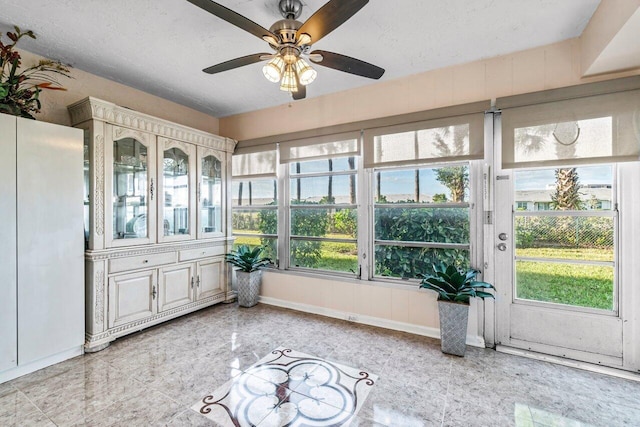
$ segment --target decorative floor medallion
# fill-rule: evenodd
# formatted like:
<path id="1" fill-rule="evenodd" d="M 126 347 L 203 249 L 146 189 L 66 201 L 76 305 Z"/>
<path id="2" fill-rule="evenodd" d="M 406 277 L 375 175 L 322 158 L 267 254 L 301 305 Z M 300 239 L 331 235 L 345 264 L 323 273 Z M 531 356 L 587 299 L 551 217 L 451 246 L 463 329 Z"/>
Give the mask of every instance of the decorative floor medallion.
<path id="1" fill-rule="evenodd" d="M 223 426 L 257 426 L 261 427 L 272 426 L 343 426 L 356 415 L 378 377 L 360 370 L 344 366 L 280 346 L 270 354 L 204 398 L 191 408 Z"/>

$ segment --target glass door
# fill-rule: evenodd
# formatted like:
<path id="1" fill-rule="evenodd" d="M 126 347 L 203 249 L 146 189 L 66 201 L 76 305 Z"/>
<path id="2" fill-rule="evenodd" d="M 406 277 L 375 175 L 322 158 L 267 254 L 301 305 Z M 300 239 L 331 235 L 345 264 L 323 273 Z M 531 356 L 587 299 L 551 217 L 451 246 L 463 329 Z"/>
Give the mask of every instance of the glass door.
<path id="1" fill-rule="evenodd" d="M 193 193 L 195 188 L 194 184 L 195 174 L 195 146 L 188 144 L 160 137 L 160 146 L 158 164 L 161 170 L 158 189 L 160 210 L 161 214 L 158 232 L 159 241 L 189 240 L 195 238 L 195 220 L 192 207 L 194 198 Z"/>
<path id="2" fill-rule="evenodd" d="M 619 279 L 620 265 L 618 226 L 618 175 L 614 164 L 571 163 L 575 155 L 567 156 L 566 163 L 542 164 L 538 167 L 501 168 L 500 153 L 496 159 L 495 204 L 496 214 L 495 235 L 490 237 L 495 248 L 496 324 L 496 340 L 499 349 L 518 349 L 619 368 L 623 366 L 623 327 L 619 297 L 623 288 Z M 526 142 L 544 140 L 547 148 L 553 141 L 562 140 L 557 125 L 550 138 L 538 128 L 525 134 L 540 137 L 524 139 L 525 131 L 515 130 L 515 150 Z M 496 127 L 496 147 L 505 142 L 499 116 Z M 589 135 L 586 124 L 581 134 L 584 139 Z M 584 142 L 574 135 L 572 144 Z M 568 149 L 561 143 L 556 151 Z"/>
<path id="3" fill-rule="evenodd" d="M 108 144 L 110 153 L 106 153 L 111 159 L 111 173 L 106 175 L 112 180 L 108 184 L 112 189 L 112 200 L 109 207 L 111 220 L 108 224 L 112 230 L 107 230 L 108 235 L 112 236 L 111 246 L 125 246 L 155 242 L 155 207 L 154 175 L 155 171 L 154 162 L 154 136 L 133 131 L 123 128 L 112 127 L 112 144 Z"/>
<path id="4" fill-rule="evenodd" d="M 198 190 L 197 194 L 198 204 L 198 238 L 218 236 L 223 234 L 224 220 L 224 194 L 223 187 L 224 165 L 224 154 L 219 152 L 202 147 L 198 147 Z"/>

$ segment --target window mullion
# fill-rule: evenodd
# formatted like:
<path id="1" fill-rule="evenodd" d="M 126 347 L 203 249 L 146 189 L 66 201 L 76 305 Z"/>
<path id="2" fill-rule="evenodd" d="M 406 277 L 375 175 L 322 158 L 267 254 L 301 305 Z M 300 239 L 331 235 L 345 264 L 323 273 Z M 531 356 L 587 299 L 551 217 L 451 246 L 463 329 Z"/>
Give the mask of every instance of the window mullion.
<path id="1" fill-rule="evenodd" d="M 289 204 L 290 198 L 289 169 L 287 164 L 279 164 L 278 167 L 278 249 L 278 267 L 281 271 L 289 267 L 289 232 L 290 228 L 289 221 Z"/>

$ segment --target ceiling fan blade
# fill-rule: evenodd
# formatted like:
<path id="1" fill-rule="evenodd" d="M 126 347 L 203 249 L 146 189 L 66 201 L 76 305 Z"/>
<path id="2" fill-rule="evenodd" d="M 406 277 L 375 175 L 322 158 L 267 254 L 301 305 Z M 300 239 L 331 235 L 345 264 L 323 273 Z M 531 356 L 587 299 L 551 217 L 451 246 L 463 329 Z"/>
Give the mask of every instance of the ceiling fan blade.
<path id="1" fill-rule="evenodd" d="M 247 18 L 217 3 L 210 0 L 186 0 L 191 3 L 212 14 L 258 37 L 273 36 L 277 41 L 278 37 L 268 30 Z"/>
<path id="2" fill-rule="evenodd" d="M 251 64 L 263 61 L 264 56 L 271 56 L 267 53 L 258 53 L 234 59 L 215 65 L 203 69 L 204 72 L 210 74 L 220 73 L 221 72 Z"/>
<path id="3" fill-rule="evenodd" d="M 323 57 L 321 61 L 314 61 L 313 55 L 309 57 L 313 62 L 323 66 L 356 75 L 378 80 L 384 74 L 385 70 L 372 64 L 347 56 L 322 50 L 316 50 L 310 53 L 312 55 L 319 54 Z"/>
<path id="4" fill-rule="evenodd" d="M 312 43 L 316 43 L 322 38 L 334 30 L 350 18 L 369 2 L 369 0 L 331 0 L 318 10 L 298 29 L 297 34 L 307 33 L 311 38 Z"/>
<path id="5" fill-rule="evenodd" d="M 291 92 L 292 94 L 292 98 L 295 100 L 300 100 L 306 98 L 306 86 L 302 85 L 300 81 L 299 77 L 297 73 L 295 73 L 296 78 L 297 88 L 298 90 L 295 92 Z"/>

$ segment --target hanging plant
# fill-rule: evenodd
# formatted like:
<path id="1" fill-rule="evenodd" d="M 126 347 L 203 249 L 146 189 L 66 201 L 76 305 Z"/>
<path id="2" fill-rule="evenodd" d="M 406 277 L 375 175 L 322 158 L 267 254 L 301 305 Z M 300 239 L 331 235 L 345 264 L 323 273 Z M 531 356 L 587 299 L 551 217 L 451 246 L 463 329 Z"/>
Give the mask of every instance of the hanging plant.
<path id="1" fill-rule="evenodd" d="M 22 64 L 20 53 L 14 49 L 20 39 L 25 36 L 35 39 L 35 34 L 30 30 L 23 33 L 18 26 L 14 26 L 15 32 L 5 33 L 12 43 L 5 45 L 0 39 L 0 112 L 32 119 L 36 118 L 32 115 L 40 112 L 41 104 L 39 97 L 40 93 L 43 89 L 54 90 L 66 90 L 58 83 L 56 76 L 62 76 L 70 78 L 68 67 L 58 61 L 50 60 L 41 60 L 36 65 L 20 70 Z"/>

